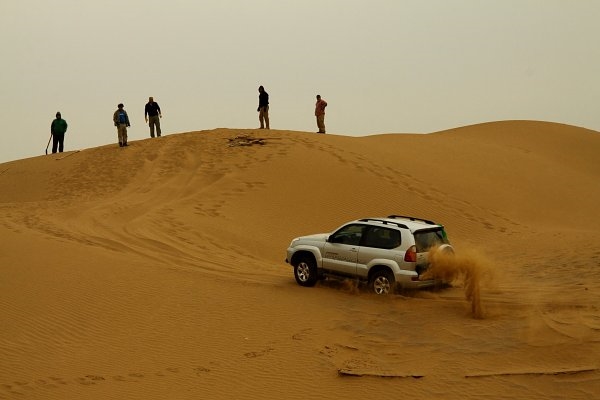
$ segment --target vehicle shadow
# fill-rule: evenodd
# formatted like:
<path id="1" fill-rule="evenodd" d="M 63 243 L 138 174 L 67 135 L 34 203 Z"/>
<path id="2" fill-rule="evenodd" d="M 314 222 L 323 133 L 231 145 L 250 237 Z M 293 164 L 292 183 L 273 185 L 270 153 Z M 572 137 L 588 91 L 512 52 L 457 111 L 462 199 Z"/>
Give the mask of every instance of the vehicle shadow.
<path id="1" fill-rule="evenodd" d="M 340 278 L 333 276 L 329 276 L 318 281 L 317 286 L 324 287 L 355 295 L 365 295 L 382 296 L 371 292 L 368 283 L 357 279 L 345 278 Z M 437 293 L 452 288 L 453 286 L 447 283 L 442 283 L 431 287 L 416 289 L 406 289 L 398 287 L 395 289 L 393 294 L 387 296 L 412 297 L 410 298 L 420 297 L 425 293 Z"/>

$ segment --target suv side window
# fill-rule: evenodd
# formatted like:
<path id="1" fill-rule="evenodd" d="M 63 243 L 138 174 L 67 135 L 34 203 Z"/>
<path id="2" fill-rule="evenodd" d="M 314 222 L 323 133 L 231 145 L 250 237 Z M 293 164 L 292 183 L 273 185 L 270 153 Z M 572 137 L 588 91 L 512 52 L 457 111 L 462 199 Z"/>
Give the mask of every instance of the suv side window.
<path id="1" fill-rule="evenodd" d="M 370 226 L 366 232 L 364 241 L 362 242 L 362 246 L 369 247 L 385 249 L 392 249 L 400 246 L 401 242 L 401 236 L 398 230 L 381 227 Z"/>
<path id="2" fill-rule="evenodd" d="M 364 231 L 367 226 L 360 224 L 351 224 L 345 226 L 341 228 L 330 236 L 328 241 L 331 243 L 339 243 L 351 245 L 359 245 Z"/>

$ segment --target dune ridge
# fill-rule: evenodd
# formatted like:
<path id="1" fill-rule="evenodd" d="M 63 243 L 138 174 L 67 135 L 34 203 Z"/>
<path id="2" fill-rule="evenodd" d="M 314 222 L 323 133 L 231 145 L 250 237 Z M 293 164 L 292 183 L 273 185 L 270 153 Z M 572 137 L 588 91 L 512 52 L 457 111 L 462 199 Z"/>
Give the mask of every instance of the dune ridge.
<path id="1" fill-rule="evenodd" d="M 375 395 L 457 399 L 494 398 L 594 398 L 600 383 L 597 355 L 600 350 L 600 237 L 599 132 L 566 125 L 532 121 L 505 121 L 452 129 L 427 135 L 397 134 L 350 137 L 275 130 L 218 129 L 169 135 L 156 139 L 132 141 L 127 149 L 110 145 L 0 164 L 0 399 L 25 398 L 37 399 L 122 398 L 135 399 L 190 398 L 369 398 Z M 311 289 L 298 287 L 283 257 L 292 237 L 332 230 L 350 219 L 391 214 L 415 215 L 444 224 L 459 257 L 478 253 L 494 279 L 482 280 L 473 294 L 483 318 L 473 319 L 468 284 L 457 281 L 452 288 L 379 298 L 366 293 L 352 282 L 324 282 Z M 253 138 L 248 145 L 234 145 L 233 137 Z"/>

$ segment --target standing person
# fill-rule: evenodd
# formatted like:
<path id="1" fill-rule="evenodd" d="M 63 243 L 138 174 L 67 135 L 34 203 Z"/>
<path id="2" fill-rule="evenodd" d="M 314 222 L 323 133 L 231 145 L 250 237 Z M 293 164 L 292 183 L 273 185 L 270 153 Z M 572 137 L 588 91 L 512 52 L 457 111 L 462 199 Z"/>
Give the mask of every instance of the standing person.
<path id="1" fill-rule="evenodd" d="M 156 126 L 157 137 L 161 137 L 160 117 L 162 119 L 162 115 L 160 107 L 154 100 L 153 97 L 149 97 L 149 101 L 145 106 L 145 122 L 149 123 L 150 131 L 150 135 L 153 139 L 155 136 L 154 132 Z"/>
<path id="2" fill-rule="evenodd" d="M 258 87 L 259 95 L 259 102 L 257 111 L 259 112 L 260 129 L 264 129 L 266 124 L 266 129 L 270 129 L 269 122 L 269 117 L 268 113 L 269 109 L 269 97 L 268 93 L 264 89 L 262 85 Z"/>
<path id="3" fill-rule="evenodd" d="M 67 130 L 68 126 L 66 120 L 62 119 L 60 112 L 56 112 L 56 119 L 53 120 L 51 124 L 51 133 L 53 140 L 52 153 L 56 153 L 58 148 L 58 152 L 63 152 L 64 136 Z"/>
<path id="4" fill-rule="evenodd" d="M 124 106 L 121 102 L 118 106 L 118 109 L 114 112 L 113 117 L 113 122 L 117 128 L 119 144 L 120 147 L 128 146 L 127 141 L 127 128 L 130 127 L 130 124 L 127 112 L 124 110 Z"/>
<path id="5" fill-rule="evenodd" d="M 324 120 L 325 120 L 325 109 L 327 105 L 327 102 L 323 99 L 322 99 L 320 95 L 317 95 L 316 98 L 317 99 L 315 107 L 315 113 L 318 129 L 319 129 L 317 133 L 321 133 L 325 134 L 326 133 Z"/>

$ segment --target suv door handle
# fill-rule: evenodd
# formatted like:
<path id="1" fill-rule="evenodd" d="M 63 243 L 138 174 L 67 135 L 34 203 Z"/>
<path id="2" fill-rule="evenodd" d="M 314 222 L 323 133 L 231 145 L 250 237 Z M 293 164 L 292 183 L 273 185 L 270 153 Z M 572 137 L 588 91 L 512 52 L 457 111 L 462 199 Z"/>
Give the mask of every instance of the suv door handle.
<path id="1" fill-rule="evenodd" d="M 350 251 L 353 252 L 358 252 L 358 250 L 355 246 L 354 248 L 351 248 Z"/>

